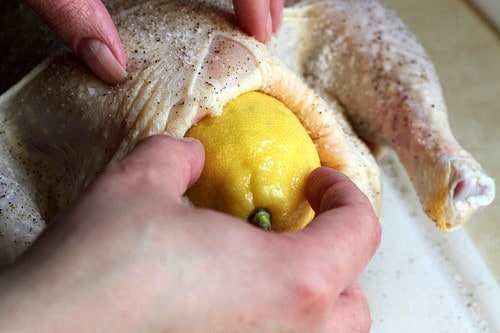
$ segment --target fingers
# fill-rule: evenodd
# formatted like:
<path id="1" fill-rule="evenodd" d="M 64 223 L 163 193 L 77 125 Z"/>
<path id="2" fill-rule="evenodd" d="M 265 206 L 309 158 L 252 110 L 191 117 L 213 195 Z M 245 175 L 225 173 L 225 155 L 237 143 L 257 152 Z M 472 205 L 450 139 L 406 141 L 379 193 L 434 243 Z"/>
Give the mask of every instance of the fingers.
<path id="1" fill-rule="evenodd" d="M 340 295 L 335 304 L 331 315 L 327 323 L 327 332 L 369 332 L 371 325 L 371 317 L 367 301 L 361 287 L 357 281 L 346 288 L 346 290 Z"/>
<path id="2" fill-rule="evenodd" d="M 126 79 L 126 55 L 115 26 L 106 8 L 100 0 L 26 0 L 33 10 L 39 14 L 42 18 L 59 36 L 89 67 L 96 75 L 109 84 L 117 84 Z"/>
<path id="3" fill-rule="evenodd" d="M 284 0 L 271 0 L 270 3 L 270 11 L 272 19 L 272 32 L 274 33 L 278 31 L 281 25 L 282 21 L 282 16 L 284 4 Z"/>
<path id="4" fill-rule="evenodd" d="M 246 0 L 233 0 L 234 7 L 236 15 L 241 25 L 246 31 L 257 39 L 262 42 L 268 42 L 273 32 L 276 32 L 280 27 L 282 18 L 283 0 L 266 0 L 262 1 Z"/>
<path id="5" fill-rule="evenodd" d="M 100 0 L 27 0 L 27 2 L 61 38 L 88 66 L 94 73 L 107 83 L 113 85 L 123 82 L 126 78 L 126 54 L 115 27 L 107 10 Z M 267 0 L 263 1 L 243 0 L 233 0 L 236 15 L 244 29 L 259 40 L 263 42 L 268 42 L 272 34 L 278 30 L 282 20 L 282 12 L 284 0 Z"/>
<path id="6" fill-rule="evenodd" d="M 122 160 L 111 165 L 107 168 L 106 172 L 113 175 L 106 178 L 111 186 L 116 186 L 116 181 L 122 184 L 125 182 L 130 182 L 130 188 L 143 188 L 149 193 L 153 192 L 157 196 L 161 195 L 171 198 L 176 201 L 180 201 L 183 194 L 200 176 L 204 162 L 204 154 L 203 147 L 199 141 L 189 138 L 179 140 L 163 135 L 158 135 L 147 138 L 137 144 L 135 148 Z"/>
<path id="7" fill-rule="evenodd" d="M 311 224 L 296 236 L 302 238 L 308 245 L 304 251 L 314 262 L 319 264 L 322 271 L 327 273 L 327 279 L 333 277 L 335 285 L 333 287 L 336 293 L 340 293 L 357 278 L 373 255 L 380 241 L 380 226 L 378 220 L 368 199 L 345 175 L 328 168 L 322 167 L 314 171 L 311 175 L 308 183 L 307 194 L 312 207 L 318 214 Z"/>

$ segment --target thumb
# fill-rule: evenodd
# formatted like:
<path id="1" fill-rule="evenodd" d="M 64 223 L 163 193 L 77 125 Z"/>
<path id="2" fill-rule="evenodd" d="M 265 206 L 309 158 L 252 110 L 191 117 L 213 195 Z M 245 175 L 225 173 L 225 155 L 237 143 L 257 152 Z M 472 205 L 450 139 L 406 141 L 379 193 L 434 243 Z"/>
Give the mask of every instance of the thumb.
<path id="1" fill-rule="evenodd" d="M 258 40 L 262 42 L 268 42 L 271 37 L 271 34 L 279 29 L 282 19 L 282 13 L 284 2 L 283 0 L 269 0 L 259 1 L 237 0 L 233 0 L 233 2 L 235 13 L 243 29 Z"/>
<path id="2" fill-rule="evenodd" d="M 325 167 L 321 167 L 312 172 L 308 182 L 307 193 L 311 205 L 318 215 L 302 232 L 302 237 L 308 237 L 314 240 L 314 246 L 308 250 L 312 260 L 324 259 L 328 264 L 337 277 L 336 284 L 337 291 L 340 292 L 355 280 L 373 255 L 380 242 L 380 225 L 373 209 L 368 199 L 347 176 L 337 171 Z"/>
<path id="3" fill-rule="evenodd" d="M 367 198 L 347 176 L 342 173 L 326 167 L 320 167 L 312 173 L 308 181 L 307 194 L 311 206 L 318 215 L 331 209 L 347 206 L 351 206 L 358 207 L 360 211 L 371 205 Z"/>
<path id="4" fill-rule="evenodd" d="M 139 185 L 144 188 L 145 187 L 152 188 L 157 195 L 162 194 L 175 200 L 179 200 L 184 193 L 199 177 L 202 171 L 204 162 L 204 152 L 202 144 L 197 140 L 190 138 L 177 139 L 164 135 L 155 135 L 147 138 L 138 143 L 135 147 L 124 159 L 109 166 L 104 172 L 113 175 L 113 176 L 108 178 L 111 184 L 130 182 L 130 185 Z M 114 179 L 114 175 L 120 179 Z"/>

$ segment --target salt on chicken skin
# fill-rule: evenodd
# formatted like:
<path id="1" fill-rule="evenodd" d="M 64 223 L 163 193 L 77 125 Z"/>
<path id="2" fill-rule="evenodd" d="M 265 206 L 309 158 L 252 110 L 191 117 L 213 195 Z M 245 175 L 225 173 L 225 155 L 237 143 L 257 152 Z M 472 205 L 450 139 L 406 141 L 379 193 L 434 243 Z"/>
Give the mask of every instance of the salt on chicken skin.
<path id="1" fill-rule="evenodd" d="M 282 28 L 268 47 L 249 36 L 236 25 L 230 1 L 151 1 L 111 0 L 106 2 L 127 52 L 129 78 L 122 86 L 111 87 L 99 80 L 74 56 L 56 48 L 47 53 L 48 58 L 0 97 L 1 144 L 0 185 L 0 204 L 10 208 L 1 212 L 0 233 L 10 236 L 2 239 L 0 262 L 12 261 L 26 249 L 52 218 L 67 207 L 110 161 L 122 158 L 143 138 L 162 132 L 179 138 L 202 117 L 217 115 L 228 101 L 247 91 L 259 90 L 280 99 L 295 113 L 315 142 L 322 164 L 338 169 L 348 175 L 368 197 L 375 208 L 380 206 L 380 170 L 366 144 L 387 144 L 395 150 L 408 173 L 427 213 L 444 232 L 458 228 L 479 208 L 492 202 L 494 195 L 494 183 L 471 156 L 455 140 L 449 128 L 445 106 L 435 69 L 422 47 L 395 13 L 376 1 L 289 1 L 284 12 Z"/>
<path id="2" fill-rule="evenodd" d="M 495 195 L 495 184 L 478 163 L 456 140 L 449 126 L 447 110 L 438 76 L 431 60 L 422 46 L 396 13 L 379 2 L 367 0 L 350 1 L 344 0 L 298 2 L 286 13 L 282 30 L 276 41 L 277 51 L 295 71 L 301 74 L 315 90 L 336 100 L 343 106 L 349 120 L 357 134 L 372 145 L 387 145 L 394 150 L 408 175 L 427 215 L 433 220 L 441 230 L 448 232 L 458 228 L 468 221 L 474 212 L 492 202 Z M 305 45 L 291 56 L 289 52 L 292 44 Z"/>

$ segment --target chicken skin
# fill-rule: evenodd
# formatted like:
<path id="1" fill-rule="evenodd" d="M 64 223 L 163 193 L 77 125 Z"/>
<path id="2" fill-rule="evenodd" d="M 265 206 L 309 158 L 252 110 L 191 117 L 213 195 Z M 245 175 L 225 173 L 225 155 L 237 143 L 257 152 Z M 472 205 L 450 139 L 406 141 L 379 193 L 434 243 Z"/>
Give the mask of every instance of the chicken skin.
<path id="1" fill-rule="evenodd" d="M 369 198 L 376 210 L 381 205 L 380 172 L 374 155 L 368 147 L 387 145 L 395 151 L 409 176 L 426 212 L 443 231 L 450 231 L 462 226 L 477 209 L 490 203 L 494 196 L 494 182 L 471 156 L 455 141 L 448 124 L 446 110 L 436 72 L 424 50 L 394 12 L 375 1 L 288 1 L 281 30 L 269 45 L 261 44 L 241 31 L 234 19 L 229 1 L 145 1 L 105 1 L 116 24 L 128 55 L 129 80 L 121 86 L 111 87 L 98 80 L 79 60 L 45 36 L 51 46 L 44 55 L 35 54 L 31 57 L 46 58 L 0 97 L 0 208 L 0 262 L 11 262 L 30 245 L 56 215 L 77 199 L 79 195 L 109 162 L 121 158 L 143 138 L 160 133 L 180 137 L 203 117 L 218 115 L 226 103 L 244 92 L 260 91 L 279 99 L 293 111 L 315 143 L 322 164 L 346 173 Z M 18 72 L 5 72 L 5 80 L 17 81 L 24 61 L 19 60 Z M 17 54 L 30 54 L 20 42 Z"/>

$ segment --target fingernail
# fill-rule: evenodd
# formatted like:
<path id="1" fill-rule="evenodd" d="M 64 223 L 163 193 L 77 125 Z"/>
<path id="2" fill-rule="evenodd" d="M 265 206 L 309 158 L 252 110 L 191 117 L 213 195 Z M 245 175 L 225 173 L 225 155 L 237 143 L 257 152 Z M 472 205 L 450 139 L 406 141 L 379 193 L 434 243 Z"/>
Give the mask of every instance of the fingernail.
<path id="1" fill-rule="evenodd" d="M 117 84 L 122 82 L 126 79 L 127 73 L 125 69 L 115 57 L 107 45 L 99 40 L 86 38 L 81 40 L 77 48 L 78 54 L 91 70 L 103 80 L 109 84 Z"/>
<path id="2" fill-rule="evenodd" d="M 191 144 L 195 142 L 199 142 L 200 141 L 196 139 L 191 137 L 183 137 L 179 139 L 180 141 L 185 143 L 187 144 Z"/>

